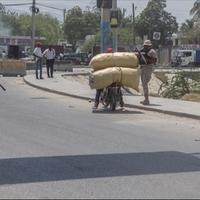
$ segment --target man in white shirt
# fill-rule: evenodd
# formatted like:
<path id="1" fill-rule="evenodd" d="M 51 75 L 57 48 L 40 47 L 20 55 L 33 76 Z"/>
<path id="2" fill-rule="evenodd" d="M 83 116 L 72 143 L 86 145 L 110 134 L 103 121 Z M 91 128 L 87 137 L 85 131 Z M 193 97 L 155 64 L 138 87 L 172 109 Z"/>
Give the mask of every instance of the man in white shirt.
<path id="1" fill-rule="evenodd" d="M 6 54 L 5 50 L 3 50 L 2 55 L 2 59 L 5 59 L 6 58 Z"/>
<path id="2" fill-rule="evenodd" d="M 40 70 L 40 79 L 43 79 L 42 74 L 42 58 L 43 56 L 41 48 L 41 43 L 38 42 L 36 45 L 36 47 L 33 52 L 34 58 L 35 56 L 36 64 L 36 79 L 37 79 L 39 78 L 38 75 L 38 69 Z"/>
<path id="3" fill-rule="evenodd" d="M 49 79 L 50 77 L 53 78 L 53 71 L 54 69 L 53 68 L 56 54 L 55 56 L 55 51 L 50 45 L 49 48 L 44 51 L 43 55 L 46 59 L 47 75 Z M 49 72 L 50 70 L 50 74 Z"/>

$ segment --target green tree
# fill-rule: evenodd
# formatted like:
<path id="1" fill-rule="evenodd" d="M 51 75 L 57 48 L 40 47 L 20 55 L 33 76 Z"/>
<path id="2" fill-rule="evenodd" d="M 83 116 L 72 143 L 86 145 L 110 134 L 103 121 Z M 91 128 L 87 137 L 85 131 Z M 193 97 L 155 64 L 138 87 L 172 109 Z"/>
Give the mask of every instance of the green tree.
<path id="1" fill-rule="evenodd" d="M 185 23 L 183 23 L 180 29 L 180 33 L 182 42 L 183 43 L 200 44 L 200 25 L 199 21 L 200 17 L 200 1 L 198 0 L 196 0 L 193 6 L 190 11 L 190 14 L 194 16 L 193 17 L 191 20 L 186 20 Z"/>
<path id="2" fill-rule="evenodd" d="M 147 5 L 147 6 L 142 12 L 136 19 L 136 30 L 138 34 L 142 39 L 144 35 L 148 35 L 148 36 L 152 41 L 153 37 L 153 32 L 161 32 L 161 44 L 165 44 L 165 40 L 169 32 L 172 33 L 172 32 L 176 32 L 178 28 L 178 25 L 176 21 L 176 18 L 166 11 L 165 12 L 166 4 L 166 0 L 150 0 Z"/>
<path id="3" fill-rule="evenodd" d="M 195 24 L 193 20 L 188 20 L 188 19 L 183 23 L 182 24 L 180 28 L 180 38 L 183 44 L 184 43 L 194 43 L 195 39 L 195 35 L 196 33 L 195 28 Z"/>
<path id="4" fill-rule="evenodd" d="M 193 19 L 198 20 L 200 17 L 200 1 L 198 0 L 196 0 L 194 4 L 192 9 L 190 10 L 190 14 L 193 15 Z"/>
<path id="5" fill-rule="evenodd" d="M 92 11 L 88 10 L 83 12 L 80 7 L 77 6 L 67 11 L 65 19 L 64 28 L 64 34 L 69 43 L 71 43 L 74 49 L 75 49 L 76 45 L 76 42 L 79 40 L 84 40 L 86 35 L 94 35 L 99 31 L 100 17 L 99 13 L 95 11 Z"/>
<path id="6" fill-rule="evenodd" d="M 132 23 L 132 17 L 130 16 L 125 17 L 126 11 L 125 9 L 121 10 L 120 8 L 119 12 L 120 20 L 120 25 L 118 31 L 118 42 L 120 46 L 129 46 L 133 44 L 133 40 Z"/>
<path id="7" fill-rule="evenodd" d="M 61 27 L 58 20 L 47 14 L 46 15 L 40 14 L 36 16 L 36 36 L 42 36 L 46 37 L 48 45 L 49 44 L 56 44 L 58 40 L 58 38 L 62 37 Z"/>
<path id="8" fill-rule="evenodd" d="M 0 18 L 2 22 L 6 27 L 10 29 L 11 34 L 16 35 L 14 34 L 20 32 L 20 27 L 19 23 L 17 19 L 18 14 L 14 12 L 4 10 L 4 11 L 0 13 Z"/>
<path id="9" fill-rule="evenodd" d="M 84 42 L 84 43 L 81 48 L 81 51 L 84 52 L 92 52 L 92 50 L 93 46 L 100 43 L 100 35 L 98 32 L 95 36 L 90 39 Z"/>
<path id="10" fill-rule="evenodd" d="M 36 36 L 42 36 L 46 38 L 46 43 L 51 44 L 56 44 L 58 39 L 62 36 L 61 29 L 59 22 L 57 19 L 49 15 L 38 14 L 37 16 L 36 14 Z M 7 12 L 2 12 L 0 16 L 2 21 L 5 25 L 5 26 L 10 28 L 12 36 L 13 35 L 29 36 L 31 35 L 32 25 L 32 19 L 30 15 L 26 14 L 20 14 L 20 15 L 14 12 L 6 11 Z"/>

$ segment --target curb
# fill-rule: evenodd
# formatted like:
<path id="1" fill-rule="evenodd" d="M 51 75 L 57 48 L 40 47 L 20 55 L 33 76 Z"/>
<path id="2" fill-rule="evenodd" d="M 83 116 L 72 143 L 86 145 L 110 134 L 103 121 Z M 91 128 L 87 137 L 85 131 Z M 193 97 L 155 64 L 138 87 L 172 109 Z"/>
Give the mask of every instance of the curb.
<path id="1" fill-rule="evenodd" d="M 125 104 L 126 107 L 133 108 L 141 109 L 143 110 L 156 112 L 166 114 L 175 116 L 179 117 L 192 118 L 190 119 L 200 120 L 200 116 L 186 113 L 182 113 L 173 111 L 168 111 L 160 109 L 153 108 L 142 106 L 137 105 Z"/>
<path id="2" fill-rule="evenodd" d="M 29 82 L 30 81 L 28 81 L 23 77 L 24 82 L 29 85 L 35 88 L 45 91 L 61 95 L 65 96 L 69 96 L 71 97 L 80 99 L 85 100 L 91 100 L 91 98 L 87 97 L 85 97 L 81 96 L 68 93 L 55 90 L 39 86 Z"/>
<path id="3" fill-rule="evenodd" d="M 141 109 L 142 110 L 151 111 L 166 114 L 174 116 L 183 117 L 189 118 L 197 120 L 200 120 L 200 116 L 186 113 L 182 113 L 173 111 L 168 111 L 160 109 L 152 108 L 144 106 L 135 105 L 129 104 L 125 104 L 125 107 Z M 94 101 L 94 98 L 92 98 L 76 95 L 68 93 L 55 90 L 39 86 L 32 83 L 31 83 L 25 79 L 25 75 L 23 78 L 23 79 L 25 83 L 35 88 L 45 91 L 60 95 L 67 96 L 75 98 L 90 101 L 88 100 Z M 80 75 L 81 75 L 81 73 L 73 74 L 73 76 Z M 69 76 L 72 74 L 64 74 L 60 76 L 66 75 Z M 85 73 L 84 75 L 86 75 Z"/>

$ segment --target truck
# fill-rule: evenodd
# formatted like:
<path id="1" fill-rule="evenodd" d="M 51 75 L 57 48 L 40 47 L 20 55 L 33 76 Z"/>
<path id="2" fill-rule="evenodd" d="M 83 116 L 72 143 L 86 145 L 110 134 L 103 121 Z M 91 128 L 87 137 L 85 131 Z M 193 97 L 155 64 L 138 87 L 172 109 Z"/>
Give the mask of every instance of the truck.
<path id="1" fill-rule="evenodd" d="M 180 49 L 176 51 L 172 57 L 172 65 L 176 67 L 200 67 L 200 49 L 186 50 Z"/>

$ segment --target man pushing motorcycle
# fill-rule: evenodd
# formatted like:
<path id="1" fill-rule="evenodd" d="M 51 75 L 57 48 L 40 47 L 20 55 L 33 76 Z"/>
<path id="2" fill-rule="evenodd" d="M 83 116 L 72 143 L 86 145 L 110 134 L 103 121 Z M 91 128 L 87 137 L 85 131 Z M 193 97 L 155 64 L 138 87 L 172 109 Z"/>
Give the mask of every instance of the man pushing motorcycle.
<path id="1" fill-rule="evenodd" d="M 113 84 L 109 86 L 106 88 L 105 89 L 108 91 L 106 92 L 108 96 L 110 95 L 111 91 L 111 87 L 116 87 L 117 85 L 118 90 L 118 94 L 120 94 L 120 106 L 123 107 L 124 105 L 123 98 L 121 90 L 121 86 L 118 85 L 120 84 L 114 83 Z M 104 88 L 101 89 L 97 89 L 96 91 L 95 100 L 94 104 L 93 109 L 97 109 L 98 107 L 101 94 L 104 92 Z M 107 48 L 107 53 L 113 53 L 113 49 L 111 48 Z M 104 106 L 107 107 L 107 105 L 104 101 Z"/>

